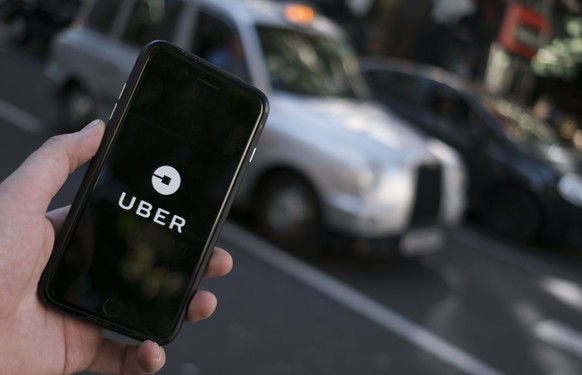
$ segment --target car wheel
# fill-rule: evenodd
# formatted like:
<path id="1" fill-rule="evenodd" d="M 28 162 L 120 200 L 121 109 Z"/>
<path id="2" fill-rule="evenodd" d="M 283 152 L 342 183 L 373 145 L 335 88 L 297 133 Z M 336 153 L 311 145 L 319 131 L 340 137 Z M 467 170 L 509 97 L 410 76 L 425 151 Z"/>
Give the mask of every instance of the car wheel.
<path id="1" fill-rule="evenodd" d="M 542 214 L 541 209 L 535 199 L 529 192 L 517 190 L 503 190 L 493 193 L 491 198 L 487 200 L 488 204 L 483 208 L 483 215 L 485 224 L 496 232 L 507 237 L 521 241 L 525 241 L 529 242 L 537 239 L 542 220 Z"/>
<path id="2" fill-rule="evenodd" d="M 273 243 L 289 251 L 302 254 L 312 254 L 320 250 L 321 240 L 321 225 L 318 201 L 316 195 L 308 184 L 300 177 L 292 173 L 280 173 L 269 178 L 260 186 L 257 192 L 256 220 L 258 229 L 261 235 Z"/>
<path id="3" fill-rule="evenodd" d="M 72 85 L 66 89 L 61 99 L 60 123 L 64 131 L 70 132 L 79 130 L 89 122 L 94 119 L 96 112 L 96 108 L 95 101 L 91 95 L 84 89 L 78 85 Z"/>

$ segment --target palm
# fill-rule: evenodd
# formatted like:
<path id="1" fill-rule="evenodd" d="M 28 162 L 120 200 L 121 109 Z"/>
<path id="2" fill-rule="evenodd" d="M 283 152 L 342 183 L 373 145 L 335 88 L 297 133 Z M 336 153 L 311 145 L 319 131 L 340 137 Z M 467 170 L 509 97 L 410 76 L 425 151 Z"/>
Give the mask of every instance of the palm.
<path id="1" fill-rule="evenodd" d="M 0 201 L 1 212 L 12 212 L 13 215 L 0 215 L 0 225 L 3 229 L 4 234 L 0 239 L 0 267 L 4 270 L 0 274 L 0 285 L 12 287 L 3 289 L 0 293 L 12 293 L 12 295 L 3 295 L 2 301 L 11 301 L 0 306 L 0 323 L 5 330 L 2 336 L 5 342 L 14 343 L 2 353 L 16 366 L 26 363 L 27 373 L 60 374 L 73 372 L 87 367 L 92 361 L 101 340 L 100 330 L 93 326 L 65 316 L 46 308 L 37 297 L 37 283 L 51 251 L 55 236 L 53 226 L 50 221 L 41 214 L 30 212 L 22 212 L 22 202 L 15 201 L 7 202 Z M 21 353 L 30 353 L 26 357 L 31 359 L 20 358 Z M 28 235 L 22 238 L 22 230 Z"/>

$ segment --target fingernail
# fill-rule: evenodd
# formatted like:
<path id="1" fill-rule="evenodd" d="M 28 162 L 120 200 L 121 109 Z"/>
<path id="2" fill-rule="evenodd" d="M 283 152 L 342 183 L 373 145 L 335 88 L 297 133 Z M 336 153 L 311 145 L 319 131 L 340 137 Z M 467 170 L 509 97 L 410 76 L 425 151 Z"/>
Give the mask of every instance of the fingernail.
<path id="1" fill-rule="evenodd" d="M 82 131 L 87 131 L 95 127 L 101 123 L 102 121 L 99 119 L 95 119 L 97 120 L 94 120 L 83 128 Z"/>
<path id="2" fill-rule="evenodd" d="M 162 358 L 163 353 L 162 349 L 160 345 L 156 343 L 157 347 L 157 354 L 156 361 L 159 362 L 163 359 Z"/>

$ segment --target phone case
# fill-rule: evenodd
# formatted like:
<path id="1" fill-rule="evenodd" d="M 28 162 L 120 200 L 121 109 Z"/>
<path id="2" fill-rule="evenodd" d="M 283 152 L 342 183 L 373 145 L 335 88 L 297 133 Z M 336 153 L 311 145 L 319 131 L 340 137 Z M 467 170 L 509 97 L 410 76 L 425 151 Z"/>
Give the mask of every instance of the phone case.
<path id="1" fill-rule="evenodd" d="M 223 225 L 244 171 L 248 164 L 268 114 L 268 101 L 264 94 L 257 89 L 229 74 L 221 71 L 205 61 L 176 46 L 164 41 L 154 41 L 143 48 L 115 106 L 107 126 L 103 140 L 96 154 L 93 158 L 78 191 L 62 229 L 58 235 L 54 249 L 39 283 L 39 296 L 44 303 L 72 315 L 111 330 L 139 340 L 151 339 L 161 344 L 166 344 L 173 340 L 179 331 L 190 301 L 197 288 L 204 270 L 209 260 L 217 238 Z M 124 124 L 129 107 L 134 97 L 136 90 L 151 56 L 160 51 L 180 56 L 190 61 L 221 79 L 231 82 L 235 85 L 243 87 L 254 95 L 261 103 L 263 110 L 258 120 L 248 144 L 238 164 L 238 168 L 234 175 L 235 181 L 227 193 L 225 202 L 220 211 L 219 219 L 209 233 L 207 244 L 202 260 L 189 280 L 188 291 L 180 308 L 180 312 L 172 329 L 165 334 L 155 337 L 134 328 L 124 326 L 111 320 L 93 314 L 81 308 L 64 303 L 53 296 L 51 285 L 58 265 L 64 253 L 64 248 L 69 243 L 83 213 L 89 203 L 89 195 L 94 188 L 99 178 L 100 173 L 108 156 L 111 152 L 120 130 Z"/>

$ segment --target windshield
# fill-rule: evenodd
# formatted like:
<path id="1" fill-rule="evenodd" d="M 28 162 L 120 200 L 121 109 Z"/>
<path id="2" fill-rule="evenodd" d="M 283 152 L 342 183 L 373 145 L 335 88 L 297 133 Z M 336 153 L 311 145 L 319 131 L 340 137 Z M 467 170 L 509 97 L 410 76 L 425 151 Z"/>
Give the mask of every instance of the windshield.
<path id="1" fill-rule="evenodd" d="M 361 81 L 358 71 L 357 60 L 350 46 L 342 42 L 329 38 L 296 30 L 258 26 L 258 33 L 271 84 L 274 90 L 312 96 L 331 96 L 355 98 L 361 96 Z"/>
<path id="2" fill-rule="evenodd" d="M 560 146 L 559 137 L 558 133 L 546 122 L 535 118 L 525 110 L 517 105 L 503 100 L 496 100 L 492 98 L 487 98 L 483 101 L 490 113 L 497 119 L 501 126 L 501 129 L 508 138 L 519 145 L 531 147 L 538 151 L 545 153 L 549 152 L 552 148 L 556 148 Z"/>

